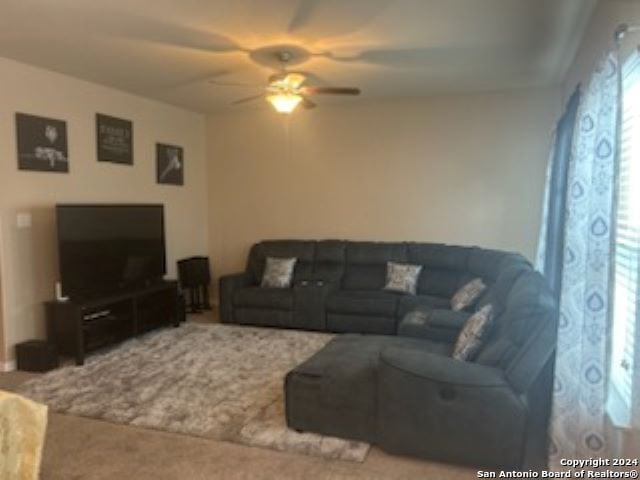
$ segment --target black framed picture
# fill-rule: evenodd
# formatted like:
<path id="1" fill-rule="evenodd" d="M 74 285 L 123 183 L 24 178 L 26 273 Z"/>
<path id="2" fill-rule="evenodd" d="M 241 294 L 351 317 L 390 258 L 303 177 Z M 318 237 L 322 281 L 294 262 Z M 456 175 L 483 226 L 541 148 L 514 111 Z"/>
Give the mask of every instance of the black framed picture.
<path id="1" fill-rule="evenodd" d="M 97 113 L 96 119 L 97 157 L 99 162 L 107 162 L 130 165 L 133 165 L 133 124 L 131 121 L 103 114 Z"/>
<path id="2" fill-rule="evenodd" d="M 16 113 L 16 129 L 17 139 L 18 169 L 24 170 L 63 173 L 67 173 L 69 169 L 68 149 L 66 123 L 65 121 L 21 113 Z"/>
<path id="3" fill-rule="evenodd" d="M 184 185 L 184 171 L 183 148 L 179 146 L 157 143 L 156 150 L 157 183 L 161 184 Z"/>

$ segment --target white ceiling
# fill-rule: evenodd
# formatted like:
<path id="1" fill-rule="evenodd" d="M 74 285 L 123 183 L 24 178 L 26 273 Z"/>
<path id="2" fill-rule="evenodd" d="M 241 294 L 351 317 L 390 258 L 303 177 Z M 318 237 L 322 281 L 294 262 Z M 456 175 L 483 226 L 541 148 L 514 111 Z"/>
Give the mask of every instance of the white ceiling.
<path id="1" fill-rule="evenodd" d="M 361 87 L 364 99 L 389 96 L 417 96 L 438 93 L 486 91 L 559 84 L 575 52 L 585 26 L 597 0 L 106 0 L 1 0 L 0 5 L 0 55 L 203 112 L 226 108 L 231 100 L 260 92 L 254 88 L 214 86 L 206 80 L 263 84 L 274 69 L 256 62 L 252 50 L 282 44 L 298 45 L 314 55 L 294 69 L 313 73 L 313 84 Z M 349 102 L 353 99 L 340 97 L 332 101 Z"/>

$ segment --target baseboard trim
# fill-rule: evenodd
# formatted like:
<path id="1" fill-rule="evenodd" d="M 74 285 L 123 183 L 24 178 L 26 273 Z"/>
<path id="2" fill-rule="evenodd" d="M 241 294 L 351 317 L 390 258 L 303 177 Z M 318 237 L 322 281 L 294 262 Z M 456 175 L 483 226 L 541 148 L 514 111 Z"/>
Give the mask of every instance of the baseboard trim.
<path id="1" fill-rule="evenodd" d="M 4 362 L 0 362 L 0 371 L 4 372 L 8 372 L 15 371 L 16 369 L 16 362 L 17 361 L 13 360 L 12 361 Z"/>

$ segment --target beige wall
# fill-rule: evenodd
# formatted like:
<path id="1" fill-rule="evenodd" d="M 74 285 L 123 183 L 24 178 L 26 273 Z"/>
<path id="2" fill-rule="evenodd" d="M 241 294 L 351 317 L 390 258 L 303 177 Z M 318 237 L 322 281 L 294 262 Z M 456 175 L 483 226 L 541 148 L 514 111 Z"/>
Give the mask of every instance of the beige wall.
<path id="1" fill-rule="evenodd" d="M 53 286 L 57 276 L 57 261 L 53 205 L 59 202 L 165 203 L 169 275 L 175 275 L 175 258 L 206 252 L 207 243 L 205 129 L 205 118 L 201 115 L 5 59 L 0 59 L 0 176 L 0 275 L 4 340 L 2 344 L 6 349 L 2 356 L 5 360 L 13 358 L 13 344 L 26 339 L 42 337 L 44 333 L 43 301 L 53 298 Z M 70 163 L 70 174 L 65 174 L 17 171 L 14 115 L 16 111 L 67 120 Z M 134 167 L 96 162 L 95 117 L 96 111 L 130 119 L 134 124 Z M 185 148 L 185 187 L 157 185 L 155 178 L 155 141 L 178 144 Z M 17 229 L 16 215 L 19 211 L 32 214 L 32 228 Z"/>
<path id="2" fill-rule="evenodd" d="M 316 110 L 296 113 L 289 123 L 267 108 L 226 112 L 208 117 L 208 139 L 210 202 L 210 252 L 218 275 L 243 268 L 249 245 L 263 238 L 329 238 L 432 241 L 515 250 L 533 258 L 537 240 L 545 167 L 560 96 L 559 88 L 508 93 L 456 96 L 336 105 L 321 104 Z"/>

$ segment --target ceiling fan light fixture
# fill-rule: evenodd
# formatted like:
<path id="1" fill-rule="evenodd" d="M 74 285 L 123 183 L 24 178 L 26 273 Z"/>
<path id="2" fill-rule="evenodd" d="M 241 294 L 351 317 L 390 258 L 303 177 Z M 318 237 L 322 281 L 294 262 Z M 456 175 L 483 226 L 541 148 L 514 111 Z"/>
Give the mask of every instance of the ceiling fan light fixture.
<path id="1" fill-rule="evenodd" d="M 274 108 L 278 113 L 289 114 L 293 112 L 302 100 L 302 96 L 294 93 L 276 93 L 276 94 L 267 95 L 266 99 Z"/>

